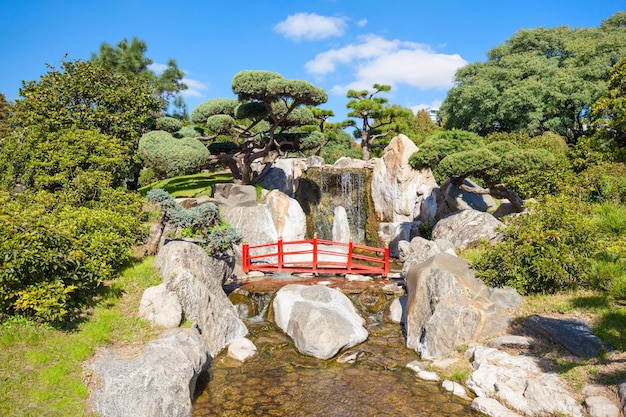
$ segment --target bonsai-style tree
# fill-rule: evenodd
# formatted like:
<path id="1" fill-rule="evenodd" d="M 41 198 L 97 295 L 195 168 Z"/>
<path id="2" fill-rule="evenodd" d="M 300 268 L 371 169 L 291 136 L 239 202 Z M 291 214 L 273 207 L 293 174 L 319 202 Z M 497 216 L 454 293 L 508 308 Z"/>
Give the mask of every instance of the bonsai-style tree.
<path id="1" fill-rule="evenodd" d="M 415 169 L 431 168 L 436 179 L 441 182 L 449 178 L 452 184 L 465 191 L 477 194 L 488 194 L 494 197 L 509 200 L 517 212 L 524 211 L 523 202 L 518 193 L 499 181 L 505 176 L 522 173 L 532 169 L 539 169 L 550 166 L 553 162 L 554 158 L 550 152 L 544 149 L 535 149 L 521 148 L 509 141 L 498 141 L 486 143 L 483 138 L 474 133 L 460 130 L 449 130 L 438 133 L 422 143 L 418 151 L 409 157 L 409 164 Z M 469 186 L 463 182 L 468 177 L 479 179 L 485 187 L 475 187 Z"/>
<path id="2" fill-rule="evenodd" d="M 242 184 L 249 184 L 260 178 L 266 170 L 253 179 L 252 163 L 260 158 L 265 158 L 266 169 L 271 168 L 271 163 L 287 149 L 296 149 L 298 141 L 313 133 L 301 127 L 316 124 L 316 118 L 307 106 L 316 106 L 328 101 L 326 92 L 306 81 L 285 79 L 279 74 L 273 72 L 253 70 L 244 70 L 235 75 L 232 82 L 232 90 L 238 96 L 237 100 L 221 98 L 207 101 L 193 110 L 191 119 L 194 123 L 206 126 L 207 136 L 200 138 L 206 141 L 212 155 L 212 162 L 219 163 L 229 168 L 232 172 L 235 183 Z"/>
<path id="3" fill-rule="evenodd" d="M 388 105 L 386 98 L 377 96 L 378 93 L 390 91 L 391 86 L 378 84 L 374 84 L 373 91 L 363 90 L 359 91 L 353 90 L 349 90 L 347 94 L 347 98 L 352 99 L 345 105 L 350 111 L 347 116 L 359 120 L 351 124 L 356 128 L 354 135 L 356 139 L 360 139 L 362 152 L 362 159 L 367 161 L 370 157 L 370 149 L 375 146 L 375 141 L 392 133 L 398 132 L 398 119 L 405 117 L 413 118 L 413 114 L 410 110 L 395 106 Z"/>

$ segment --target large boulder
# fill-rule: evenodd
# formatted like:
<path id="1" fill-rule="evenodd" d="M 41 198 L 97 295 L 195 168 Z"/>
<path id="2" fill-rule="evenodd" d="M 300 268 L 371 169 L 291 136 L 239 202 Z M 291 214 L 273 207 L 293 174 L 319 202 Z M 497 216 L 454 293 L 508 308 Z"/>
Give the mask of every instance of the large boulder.
<path id="1" fill-rule="evenodd" d="M 434 256 L 441 253 L 447 253 L 453 256 L 456 256 L 454 245 L 450 241 L 442 239 L 434 240 L 429 240 L 416 235 L 410 242 L 406 241 L 401 241 L 398 246 L 399 258 L 403 262 L 402 273 L 403 276 L 407 276 L 408 272 L 412 266 L 421 263 Z"/>
<path id="2" fill-rule="evenodd" d="M 418 194 L 418 190 L 423 190 L 422 186 L 437 187 L 436 182 L 430 170 L 415 170 L 408 163 L 409 157 L 419 149 L 407 136 L 401 134 L 393 138 L 384 151 L 383 156 L 375 161 L 372 177 L 371 189 L 375 212 L 379 221 L 386 222 L 412 222 L 420 217 L 421 196 Z"/>
<path id="3" fill-rule="evenodd" d="M 481 211 L 494 210 L 497 206 L 493 198 L 488 194 L 477 194 L 466 191 L 456 186 L 448 179 L 441 185 L 440 190 L 443 193 L 445 201 L 450 212 L 454 212 L 464 210 L 474 210 Z M 462 181 L 464 186 L 472 188 L 477 188 L 476 184 L 466 178 Z"/>
<path id="4" fill-rule="evenodd" d="M 229 207 L 252 206 L 257 205 L 257 192 L 255 187 L 251 185 L 241 185 L 229 183 L 218 183 L 213 186 L 212 191 L 212 196 L 216 204 L 222 207 Z"/>
<path id="5" fill-rule="evenodd" d="M 566 319 L 546 317 L 537 315 L 532 315 L 525 320 L 524 325 L 527 330 L 548 340 L 558 343 L 574 355 L 584 358 L 592 358 L 596 357 L 607 348 L 599 338 L 593 334 L 591 325 L 586 321 L 579 319 Z"/>
<path id="6" fill-rule="evenodd" d="M 351 240 L 351 234 L 349 222 L 346 210 L 343 206 L 337 206 L 333 212 L 332 235 L 332 240 L 336 242 L 340 242 L 347 243 Z"/>
<path id="7" fill-rule="evenodd" d="M 556 374 L 543 372 L 536 358 L 525 356 L 513 356 L 499 350 L 482 346 L 477 346 L 469 349 L 466 354 L 471 363 L 472 371 L 466 382 L 466 386 L 479 397 L 485 397 L 494 399 L 504 405 L 525 415 L 538 416 L 559 415 L 577 417 L 583 417 L 583 411 L 580 403 L 571 396 L 564 387 Z"/>
<path id="8" fill-rule="evenodd" d="M 198 376 L 210 366 L 210 353 L 208 347 L 196 329 L 174 329 L 146 345 L 141 355 L 134 359 L 117 359 L 113 352 L 107 351 L 100 353 L 91 366 L 98 381 L 97 388 L 92 392 L 91 403 L 96 414 L 102 417 L 190 417 L 192 412 L 192 401 Z"/>
<path id="9" fill-rule="evenodd" d="M 285 159 L 278 159 L 274 161 L 271 167 L 265 175 L 261 178 L 260 183 L 264 188 L 271 190 L 278 190 L 290 197 L 293 197 L 297 188 L 299 179 L 307 167 L 304 159 L 298 158 L 287 158 Z"/>
<path id="10" fill-rule="evenodd" d="M 238 316 L 236 311 L 224 292 L 222 284 L 232 273 L 234 262 L 226 261 L 221 257 L 213 257 L 208 255 L 204 249 L 193 243 L 181 241 L 172 241 L 163 246 L 155 260 L 155 264 L 159 268 L 168 289 L 176 293 L 184 312 L 186 318 L 195 323 L 201 331 L 202 335 L 210 350 L 213 357 L 234 340 L 244 336 L 248 333 L 247 328 Z"/>
<path id="11" fill-rule="evenodd" d="M 365 320 L 361 317 L 352 303 L 341 291 L 320 285 L 308 286 L 296 284 L 290 284 L 281 288 L 277 293 L 272 303 L 275 323 L 294 340 L 296 347 L 301 353 L 323 359 L 328 359 L 334 356 L 340 351 L 351 347 L 366 340 L 369 334 L 364 326 Z"/>
<path id="12" fill-rule="evenodd" d="M 156 286 L 150 287 L 145 290 L 140 301 L 139 312 L 140 317 L 148 321 L 152 324 L 168 328 L 174 328 L 179 326 L 182 319 L 182 308 L 175 292 L 168 289 L 164 282 Z"/>
<path id="13" fill-rule="evenodd" d="M 492 242 L 497 242 L 501 236 L 497 229 L 505 225 L 489 213 L 473 210 L 463 210 L 451 214 L 438 221 L 435 225 L 432 231 L 432 240 L 445 239 L 453 243 L 456 248 L 463 249 L 475 246 L 483 239 Z"/>
<path id="14" fill-rule="evenodd" d="M 378 234 L 382 242 L 388 245 L 389 249 L 389 253 L 391 257 L 397 258 L 401 257 L 401 246 L 404 242 L 409 241 L 414 237 L 419 235 L 419 230 L 420 222 L 380 222 L 379 227 Z"/>
<path id="15" fill-rule="evenodd" d="M 503 307 L 490 300 L 491 289 L 474 276 L 474 272 L 469 266 L 468 262 L 458 257 L 443 253 L 435 255 L 427 260 L 412 267 L 406 276 L 407 293 L 408 297 L 405 322 L 407 347 L 416 350 L 423 359 L 439 359 L 451 355 L 457 346 L 499 334 L 507 330 L 511 320 Z"/>
<path id="16" fill-rule="evenodd" d="M 270 210 L 265 204 L 246 207 L 233 207 L 227 210 L 222 210 L 221 214 L 225 221 L 233 227 L 242 235 L 243 239 L 251 245 L 260 245 L 277 242 L 278 238 L 278 233 Z M 258 251 L 261 253 L 266 253 L 275 252 L 275 248 L 268 247 L 265 251 Z M 240 251 L 239 245 L 236 250 Z"/>
<path id="17" fill-rule="evenodd" d="M 286 241 L 294 241 L 304 239 L 306 228 L 306 215 L 298 202 L 284 193 L 278 190 L 272 190 L 265 197 L 264 202 L 270 212 L 276 232 L 280 236 Z"/>

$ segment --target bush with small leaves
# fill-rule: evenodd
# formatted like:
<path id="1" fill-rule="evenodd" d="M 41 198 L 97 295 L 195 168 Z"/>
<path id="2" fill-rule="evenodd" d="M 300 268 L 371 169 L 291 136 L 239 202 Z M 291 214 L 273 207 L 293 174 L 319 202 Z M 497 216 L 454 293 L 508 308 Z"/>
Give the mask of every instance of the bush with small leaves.
<path id="1" fill-rule="evenodd" d="M 183 126 L 181 129 L 174 134 L 174 137 L 179 138 L 195 138 L 200 137 L 204 135 L 204 131 L 200 128 L 195 126 Z"/>
<path id="2" fill-rule="evenodd" d="M 163 131 L 152 131 L 143 135 L 139 142 L 139 153 L 145 166 L 153 169 L 160 179 L 169 178 L 174 176 L 190 174 L 196 173 L 207 165 L 210 157 L 210 153 L 204 145 L 198 140 L 191 138 L 176 139 L 170 133 Z"/>
<path id="3" fill-rule="evenodd" d="M 565 196 L 546 196 L 543 200 L 531 205 L 528 213 L 507 217 L 505 222 L 507 227 L 502 230 L 503 240 L 493 246 L 486 244 L 479 257 L 471 263 L 476 270 L 476 275 L 492 286 L 512 286 L 522 294 L 543 293 L 553 293 L 581 288 L 598 288 L 598 282 L 593 279 L 593 260 L 598 250 L 597 230 L 589 216 L 589 206 L 573 198 Z"/>
<path id="4" fill-rule="evenodd" d="M 182 123 L 179 119 L 172 117 L 167 116 L 156 119 L 156 130 L 162 130 L 167 132 L 172 133 L 179 131 L 182 127 Z"/>

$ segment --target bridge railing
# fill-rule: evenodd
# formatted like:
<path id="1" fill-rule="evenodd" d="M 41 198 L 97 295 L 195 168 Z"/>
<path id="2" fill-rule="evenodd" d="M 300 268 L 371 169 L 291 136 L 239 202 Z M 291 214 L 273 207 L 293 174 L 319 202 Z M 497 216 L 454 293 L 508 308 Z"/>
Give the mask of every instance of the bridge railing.
<path id="1" fill-rule="evenodd" d="M 379 248 L 347 242 L 338 242 L 314 238 L 312 239 L 293 241 L 283 241 L 280 237 L 277 242 L 259 245 L 250 245 L 245 241 L 242 246 L 242 268 L 245 273 L 252 271 L 336 274 L 376 274 L 387 278 L 389 270 L 389 247 Z"/>

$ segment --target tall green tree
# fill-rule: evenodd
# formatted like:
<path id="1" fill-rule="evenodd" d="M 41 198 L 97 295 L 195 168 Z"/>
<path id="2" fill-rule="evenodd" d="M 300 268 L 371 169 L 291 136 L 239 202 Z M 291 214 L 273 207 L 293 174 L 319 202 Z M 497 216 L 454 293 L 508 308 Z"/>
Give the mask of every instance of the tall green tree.
<path id="1" fill-rule="evenodd" d="M 6 100 L 5 94 L 0 93 L 0 140 L 9 134 L 11 124 L 9 120 L 12 106 L 11 103 Z"/>
<path id="2" fill-rule="evenodd" d="M 98 54 L 92 54 L 92 60 L 103 63 L 106 67 L 115 69 L 127 74 L 132 74 L 140 77 L 151 84 L 155 90 L 155 93 L 161 96 L 166 100 L 172 100 L 172 104 L 181 108 L 182 97 L 180 96 L 180 92 L 187 89 L 187 85 L 183 83 L 184 72 L 178 68 L 176 61 L 170 58 L 167 63 L 167 67 L 159 74 L 151 70 L 149 66 L 155 62 L 146 56 L 147 48 L 147 44 L 143 41 L 137 38 L 133 38 L 129 43 L 127 39 L 124 39 L 115 46 L 107 43 L 102 43 Z"/>
<path id="3" fill-rule="evenodd" d="M 295 149 L 298 141 L 312 133 L 308 130 L 302 130 L 303 126 L 317 124 L 316 119 L 309 107 L 324 104 L 327 100 L 327 92 L 306 81 L 285 79 L 278 73 L 255 70 L 245 70 L 236 74 L 232 81 L 232 89 L 238 99 L 215 99 L 207 101 L 192 111 L 192 121 L 207 127 L 207 132 L 212 133 L 203 139 L 208 141 L 213 161 L 228 167 L 232 172 L 236 183 L 249 184 L 259 177 L 253 178 L 252 163 L 260 158 L 266 158 L 266 168 L 287 149 Z"/>
<path id="4" fill-rule="evenodd" d="M 155 116 L 161 113 L 165 104 L 162 98 L 154 95 L 152 87 L 139 78 L 109 68 L 99 61 L 63 61 L 61 69 L 49 67 L 49 71 L 37 81 L 24 82 L 20 91 L 20 97 L 12 107 L 12 122 L 14 126 L 25 130 L 27 136 L 36 131 L 45 134 L 57 132 L 71 128 L 86 130 L 94 130 L 102 134 L 120 139 L 128 151 L 125 168 L 137 168 L 138 160 L 134 159 L 137 149 L 139 139 L 143 133 L 153 129 L 155 122 Z"/>
<path id="5" fill-rule="evenodd" d="M 524 131 L 534 135 L 539 135 L 546 131 L 555 131 L 573 143 L 584 134 L 591 105 L 602 96 L 606 94 L 608 75 L 615 62 L 626 55 L 626 12 L 620 12 L 606 20 L 599 28 L 571 28 L 565 27 L 526 29 L 520 30 L 502 44 L 489 51 L 487 62 L 479 62 L 468 65 L 458 70 L 455 79 L 456 85 L 449 92 L 440 109 L 447 128 L 465 129 L 483 135 L 497 131 L 509 132 Z"/>
<path id="6" fill-rule="evenodd" d="M 376 141 L 393 133 L 399 133 L 398 118 L 413 116 L 410 110 L 388 104 L 388 99 L 377 95 L 380 93 L 390 92 L 391 86 L 378 84 L 374 84 L 372 91 L 364 90 L 349 90 L 347 93 L 348 102 L 346 106 L 349 110 L 348 117 L 356 119 L 353 125 L 356 129 L 354 133 L 355 138 L 360 140 L 363 160 L 369 160 L 372 147 L 378 146 Z"/>
<path id="7" fill-rule="evenodd" d="M 599 99 L 592 107 L 594 118 L 594 127 L 600 131 L 602 135 L 607 136 L 622 146 L 626 146 L 626 58 L 623 58 L 612 68 L 609 79 L 608 87 L 608 95 Z"/>

